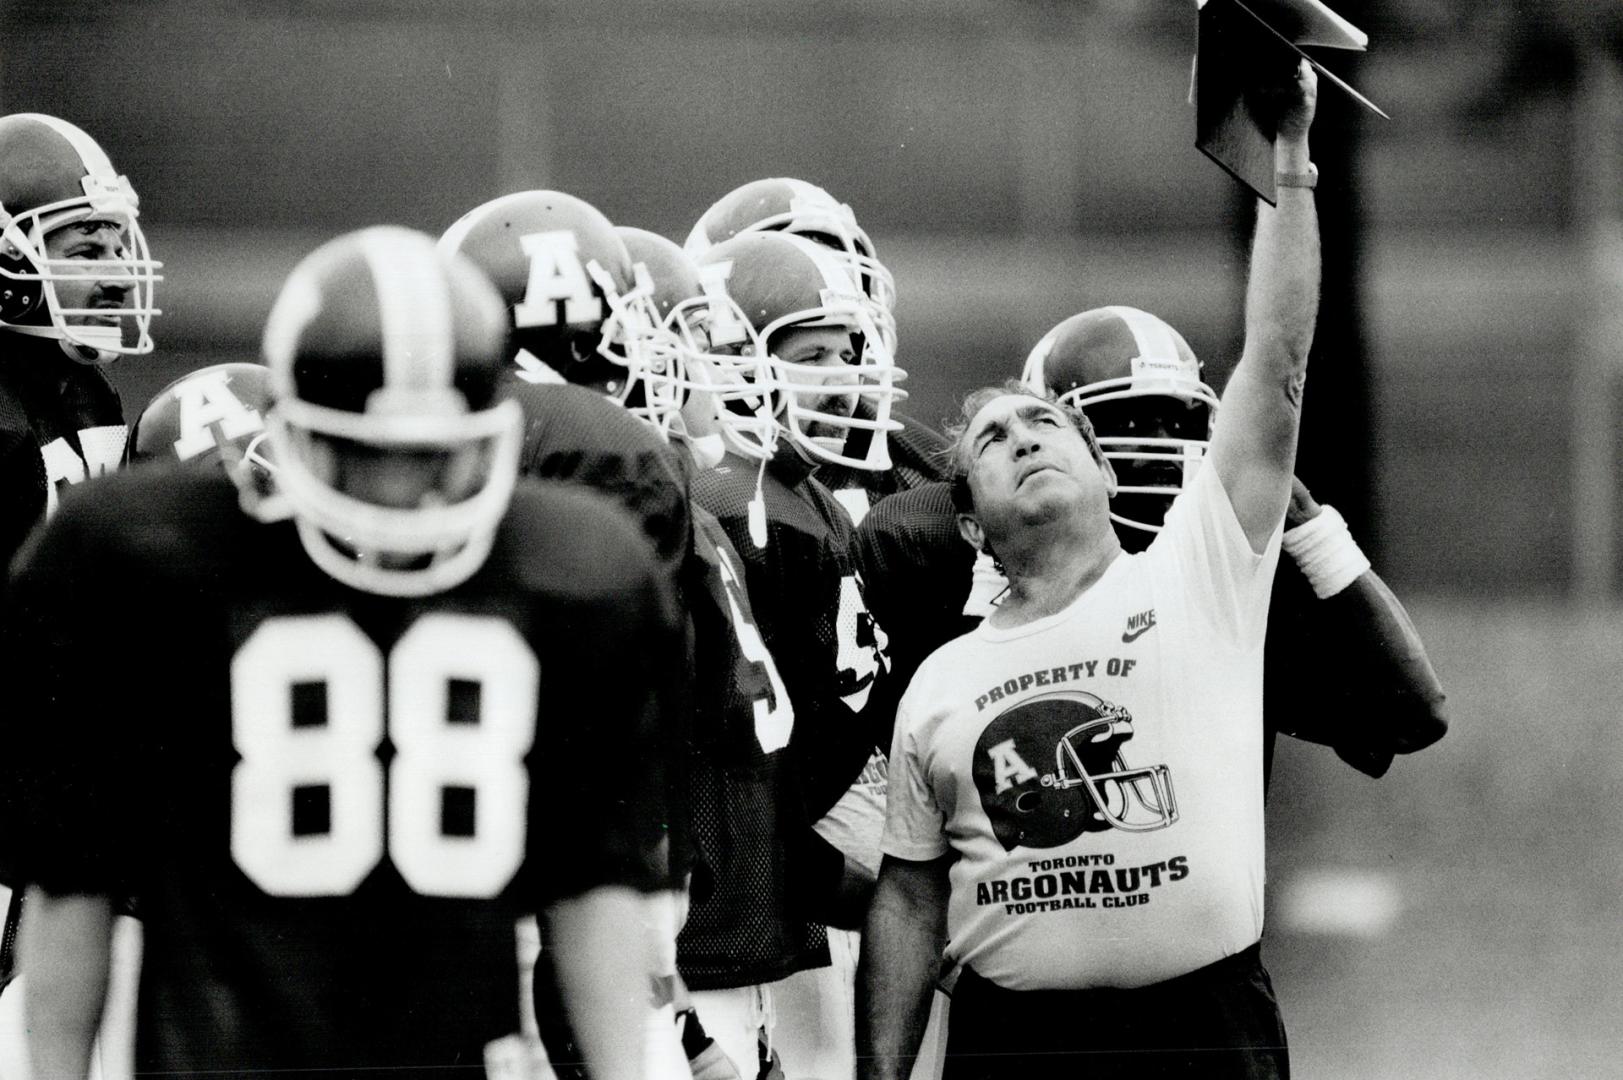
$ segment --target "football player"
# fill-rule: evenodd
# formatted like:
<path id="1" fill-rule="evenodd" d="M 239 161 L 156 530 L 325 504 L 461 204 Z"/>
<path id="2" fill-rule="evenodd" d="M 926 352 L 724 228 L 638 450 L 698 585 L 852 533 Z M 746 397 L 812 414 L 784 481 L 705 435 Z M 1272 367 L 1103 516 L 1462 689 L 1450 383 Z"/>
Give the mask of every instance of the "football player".
<path id="1" fill-rule="evenodd" d="M 699 258 L 700 267 L 728 267 L 727 289 L 760 338 L 768 360 L 768 405 L 779 426 L 777 444 L 763 461 L 731 450 L 718 468 L 694 478 L 694 501 L 716 516 L 743 561 L 745 585 L 766 645 L 781 670 L 797 718 L 787 753 L 805 794 L 807 816 L 841 853 L 842 887 L 826 907 L 822 921 L 845 928 L 858 925 L 877 861 L 877 837 L 883 814 L 884 758 L 877 745 L 887 736 L 872 723 L 875 715 L 889 716 L 891 688 L 885 677 L 882 635 L 863 605 L 861 583 L 849 556 L 851 529 L 847 513 L 813 474 L 820 463 L 843 454 L 852 429 L 883 430 L 898 376 L 865 299 L 842 264 L 827 248 L 794 235 L 750 231 L 712 247 Z M 788 1077 L 849 1075 L 854 1066 L 848 986 L 855 956 L 853 934 L 830 934 L 833 967 L 795 975 L 775 989 L 783 1066 Z M 758 415 L 743 401 L 722 414 L 735 445 L 759 438 Z M 875 403 L 874 419 L 853 415 L 862 397 Z"/>
<path id="2" fill-rule="evenodd" d="M 465 212 L 440 238 L 441 251 L 463 255 L 486 273 L 502 295 L 511 329 L 506 394 L 520 405 L 525 429 L 519 463 L 523 474 L 585 489 L 613 501 L 641 526 L 670 589 L 677 594 L 692 547 L 685 467 L 679 450 L 667 444 L 669 386 L 650 378 L 657 359 L 650 348 L 657 329 L 647 273 L 635 265 L 611 223 L 591 204 L 565 192 L 537 190 L 504 195 Z M 584 1076 L 583 1052 L 558 1002 L 561 994 L 547 941 L 523 927 L 524 963 L 532 972 L 533 1016 L 553 1067 L 563 1076 Z M 653 1009 L 644 1016 L 662 1071 L 680 1072 L 682 1056 L 675 1034 L 673 980 L 675 923 L 681 905 L 679 888 L 659 904 L 664 959 Z M 667 774 L 674 816 L 671 834 L 672 882 L 685 882 L 693 863 L 680 767 Z M 674 722 L 660 731 L 664 755 L 684 767 L 688 715 L 673 707 Z"/>
<path id="3" fill-rule="evenodd" d="M 239 511 L 237 491 L 218 471 L 150 465 L 98 481 L 97 498 L 72 498 L 18 559 L 0 633 L 7 678 L 23 704 L 6 715 L 37 775 L 20 862 L 31 887 L 23 950 L 42 976 L 29 1008 L 34 1066 L 43 1075 L 82 1075 L 104 972 L 109 893 L 139 895 L 146 938 L 139 996 L 137 1073 L 296 1071 L 306 1075 L 457 1075 L 524 1065 L 513 923 L 521 911 L 544 912 L 564 997 L 594 1077 L 642 1077 L 646 1065 L 639 1018 L 654 963 L 645 895 L 669 889 L 661 739 L 682 646 L 673 598 L 636 527 L 602 501 L 516 477 L 523 417 L 500 393 L 508 328 L 500 296 L 477 270 L 413 231 L 383 226 L 336 238 L 304 259 L 285 283 L 264 330 L 273 401 L 263 421 L 292 520 L 266 524 Z M 162 634 L 128 635 L 131 611 L 165 612 Z M 82 678 L 85 655 L 99 657 L 97 678 Z"/>
<path id="4" fill-rule="evenodd" d="M 130 430 L 125 456 L 128 463 L 148 461 L 179 461 L 198 469 L 222 468 L 239 487 L 243 510 L 263 520 L 276 520 L 287 515 L 286 503 L 275 492 L 275 468 L 268 455 L 264 417 L 272 400 L 268 368 L 258 363 L 228 363 L 204 367 L 178 378 L 155 394 Z"/>
<path id="5" fill-rule="evenodd" d="M 126 435 L 120 397 L 99 368 L 122 354 L 150 352 L 154 286 L 160 264 L 151 259 L 138 220 L 138 197 L 126 177 L 117 174 L 101 147 L 79 127 L 50 115 L 20 113 L 0 117 L 0 567 L 8 564 L 30 529 L 56 506 L 61 484 L 74 484 L 117 467 Z M 0 819 L 0 906 L 6 913 L 0 936 L 0 991 L 13 979 L 20 899 L 11 895 L 4 848 L 5 822 Z M 19 781 L 0 776 L 0 818 Z"/>
<path id="6" fill-rule="evenodd" d="M 821 187 L 793 178 L 768 178 L 744 184 L 716 201 L 701 217 L 689 234 L 686 247 L 695 256 L 734 236 L 752 232 L 784 232 L 803 237 L 829 249 L 859 287 L 866 308 L 890 356 L 897 356 L 897 339 L 894 312 L 896 290 L 893 275 L 878 258 L 873 243 L 859 225 L 852 210 Z M 825 458 L 817 478 L 833 492 L 857 524 L 873 502 L 890 494 L 946 477 L 944 464 L 949 446 L 939 433 L 912 417 L 889 408 L 885 425 L 852 427 L 838 458 Z M 859 417 L 874 419 L 876 401 L 861 398 L 854 409 Z"/>
<path id="7" fill-rule="evenodd" d="M 658 328 L 651 304 L 652 282 L 638 273 L 615 227 L 591 204 L 561 191 L 524 191 L 496 198 L 465 213 L 439 239 L 442 250 L 463 254 L 483 270 L 501 292 L 512 328 L 506 393 L 518 402 L 525 418 L 520 470 L 527 475 L 590 487 L 616 497 L 643 526 L 648 540 L 674 580 L 690 546 L 685 474 L 681 458 L 662 435 L 670 426 L 672 391 L 651 369 L 656 359 L 650 345 Z"/>
<path id="8" fill-rule="evenodd" d="M 0 409 L 0 559 L 7 562 L 35 521 L 55 507 L 61 483 L 74 484 L 117 467 L 126 434 L 119 397 L 99 368 L 120 356 L 152 351 L 153 285 L 159 278 L 138 220 L 138 196 L 126 177 L 117 174 L 99 144 L 74 124 L 43 114 L 21 113 L 0 117 Z"/>
<path id="9" fill-rule="evenodd" d="M 829 966 L 826 932 L 806 913 L 822 910 L 822 896 L 846 883 L 844 855 L 812 828 L 794 771 L 785 767 L 785 748 L 793 730 L 794 708 L 753 617 L 743 578 L 744 563 L 719 520 L 700 504 L 692 506 L 697 567 L 687 586 L 699 654 L 693 755 L 690 763 L 689 794 L 699 853 L 689 914 L 678 940 L 678 967 L 694 1008 L 685 1033 L 695 1078 L 705 1075 L 701 1030 L 713 1038 L 733 1070 L 752 1078 L 781 1067 L 771 1029 L 761 1024 L 785 978 Z M 634 259 L 649 268 L 656 303 L 690 386 L 685 425 L 689 432 L 713 416 L 701 404 L 709 398 L 730 418 L 719 438 L 741 459 L 764 462 L 776 452 L 778 429 L 771 412 L 771 375 L 758 333 L 725 290 L 729 265 L 715 262 L 700 270 L 672 241 L 641 230 L 620 228 Z M 713 467 L 720 458 L 698 462 Z"/>
<path id="10" fill-rule="evenodd" d="M 587 487 L 614 498 L 638 519 L 679 582 L 692 623 L 694 726 L 670 733 L 692 745 L 681 793 L 697 838 L 692 909 L 679 942 L 678 965 L 702 992 L 718 985 L 751 985 L 827 961 L 821 930 L 793 913 L 789 889 L 781 885 L 795 843 L 794 818 L 781 819 L 778 764 L 794 714 L 751 616 L 738 558 L 713 520 L 689 504 L 688 472 L 714 463 L 718 456 L 703 397 L 689 372 L 706 366 L 705 387 L 726 398 L 729 374 L 760 360 L 717 353 L 705 361 L 711 338 L 743 339 L 749 326 L 718 290 L 705 291 L 693 266 L 674 245 L 644 231 L 614 227 L 589 204 L 561 192 L 525 192 L 497 199 L 465 214 L 441 239 L 486 268 L 504 295 L 513 324 L 515 373 L 512 391 L 527 415 L 522 467 L 530 474 Z M 548 958 L 542 951 L 535 984 L 538 1016 L 555 1067 L 570 1069 L 575 1057 L 568 1030 L 551 1022 Z M 683 1044 L 697 1067 L 715 1058 L 714 1048 L 691 1013 L 684 1017 Z M 757 1054 L 753 1039 L 739 1045 L 718 1031 L 750 1077 Z M 563 286 L 589 281 L 590 302 Z"/>

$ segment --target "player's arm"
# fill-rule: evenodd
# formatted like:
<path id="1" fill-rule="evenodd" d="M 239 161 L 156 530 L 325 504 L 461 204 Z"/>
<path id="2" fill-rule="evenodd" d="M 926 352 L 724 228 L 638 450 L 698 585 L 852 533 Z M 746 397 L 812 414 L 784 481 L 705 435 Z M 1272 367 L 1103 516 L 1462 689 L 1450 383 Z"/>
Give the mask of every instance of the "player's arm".
<path id="1" fill-rule="evenodd" d="M 652 909 L 654 896 L 625 886 L 600 886 L 578 896 L 557 901 L 548 907 L 543 938 L 552 954 L 553 969 L 576 1041 L 593 1080 L 640 1080 L 646 1073 L 648 1017 L 651 1009 L 651 989 L 657 968 L 656 921 Z"/>
<path id="2" fill-rule="evenodd" d="M 106 999 L 111 951 L 112 907 L 108 897 L 82 894 L 55 895 L 33 886 L 27 892 L 26 913 L 20 936 L 21 968 L 28 973 L 28 986 L 24 1001 L 29 1051 L 34 1074 L 39 1077 L 85 1078 L 89 1073 L 92 1050 Z"/>
<path id="3" fill-rule="evenodd" d="M 887 854 L 883 858 L 865 926 L 857 973 L 856 1042 L 857 1074 L 863 1080 L 905 1080 L 910 1074 L 928 1019 L 932 994 L 944 942 L 951 853 L 929 861 L 904 860 Z"/>
<path id="4" fill-rule="evenodd" d="M 1287 666 L 1303 674 L 1302 685 L 1311 685 L 1311 696 L 1293 695 L 1292 716 L 1280 718 L 1280 731 L 1332 746 L 1343 760 L 1375 778 L 1387 771 L 1395 754 L 1415 752 L 1439 740 L 1447 732 L 1446 696 L 1411 619 L 1396 596 L 1372 568 L 1338 513 L 1317 503 L 1299 479 L 1293 485 L 1284 546 L 1312 590 L 1299 590 L 1302 633 L 1292 635 L 1300 658 Z"/>
<path id="5" fill-rule="evenodd" d="M 861 930 L 875 883 L 875 875 L 860 862 L 840 850 L 807 823 L 794 828 L 785 846 L 790 890 L 798 909 L 809 919 L 835 928 Z"/>
<path id="6" fill-rule="evenodd" d="M 43 514 L 44 504 L 36 490 L 40 472 L 39 451 L 23 433 L 0 430 L 0 578 L 4 577 L 6 568 L 34 525 Z"/>
<path id="7" fill-rule="evenodd" d="M 1223 394 L 1221 415 L 1210 446 L 1212 462 L 1254 550 L 1261 550 L 1282 518 L 1288 500 L 1309 351 L 1317 315 L 1320 281 L 1319 235 L 1312 190 L 1300 187 L 1279 187 L 1276 208 L 1259 201 L 1247 293 L 1245 346 Z M 1308 133 L 1316 103 L 1317 76 L 1304 60 L 1282 95 L 1275 147 L 1275 165 L 1279 172 L 1305 173 L 1309 170 Z"/>

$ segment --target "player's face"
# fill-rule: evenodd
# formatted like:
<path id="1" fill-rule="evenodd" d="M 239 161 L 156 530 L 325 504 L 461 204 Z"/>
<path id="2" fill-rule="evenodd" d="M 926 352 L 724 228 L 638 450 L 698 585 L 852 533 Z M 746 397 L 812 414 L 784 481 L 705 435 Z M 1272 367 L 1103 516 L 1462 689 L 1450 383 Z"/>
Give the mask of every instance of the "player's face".
<path id="1" fill-rule="evenodd" d="M 418 509 L 459 503 L 473 494 L 483 485 L 490 464 L 488 448 L 478 444 L 452 450 L 387 448 L 338 440 L 316 435 L 312 437 L 312 463 L 314 470 L 340 492 L 373 505 L 397 509 Z"/>
<path id="2" fill-rule="evenodd" d="M 721 430 L 716 397 L 712 392 L 701 387 L 712 385 L 714 380 L 708 362 L 697 356 L 690 356 L 687 361 L 689 378 L 695 385 L 688 391 L 680 411 L 684 434 L 683 443 L 701 469 L 714 467 L 719 461 Z"/>
<path id="3" fill-rule="evenodd" d="M 792 377 L 803 389 L 785 391 L 795 395 L 800 408 L 840 416 L 851 416 L 858 398 L 851 393 L 819 394 L 808 386 L 853 386 L 859 379 L 853 367 L 858 358 L 857 344 L 851 331 L 843 326 L 826 327 L 795 327 L 784 330 L 774 337 L 773 352 L 781 362 L 799 366 Z M 807 425 L 807 434 L 813 437 L 844 437 L 845 428 L 819 421 Z"/>
<path id="4" fill-rule="evenodd" d="M 1107 523 L 1106 506 L 1113 479 L 1094 457 L 1084 437 L 1056 405 L 1027 395 L 1009 394 L 990 401 L 972 419 L 959 446 L 965 458 L 976 515 L 991 532 L 993 521 L 1036 523 L 1064 513 L 1095 512 Z"/>
<path id="5" fill-rule="evenodd" d="M 117 226 L 109 222 L 85 221 L 55 229 L 45 237 L 45 250 L 47 258 L 74 261 L 128 259 L 129 255 L 124 235 Z M 107 309 L 112 312 L 125 307 L 131 290 L 131 283 L 127 270 L 96 271 L 97 276 L 60 278 L 53 283 L 59 306 L 65 309 Z M 117 315 L 67 315 L 64 320 L 67 324 L 120 326 Z"/>

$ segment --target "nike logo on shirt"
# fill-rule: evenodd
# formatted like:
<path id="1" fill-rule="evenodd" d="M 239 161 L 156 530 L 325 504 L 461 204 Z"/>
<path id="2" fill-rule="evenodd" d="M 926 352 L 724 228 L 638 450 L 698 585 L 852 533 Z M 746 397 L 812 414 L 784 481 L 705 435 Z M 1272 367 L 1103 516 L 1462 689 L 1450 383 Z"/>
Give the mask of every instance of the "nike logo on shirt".
<path id="1" fill-rule="evenodd" d="M 1127 621 L 1127 627 L 1120 638 L 1123 643 L 1131 643 L 1156 626 L 1154 608 L 1145 612 L 1130 616 Z"/>

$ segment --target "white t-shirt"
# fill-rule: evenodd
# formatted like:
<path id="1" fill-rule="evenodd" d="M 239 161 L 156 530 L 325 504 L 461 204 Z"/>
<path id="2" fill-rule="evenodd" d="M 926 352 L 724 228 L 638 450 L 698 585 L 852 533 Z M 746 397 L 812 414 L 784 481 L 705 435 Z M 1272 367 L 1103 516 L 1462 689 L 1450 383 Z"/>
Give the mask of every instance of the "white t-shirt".
<path id="1" fill-rule="evenodd" d="M 880 844 L 886 813 L 885 807 L 888 783 L 888 762 L 884 753 L 875 750 L 857 779 L 814 827 L 815 831 L 840 851 L 876 874 L 880 861 Z"/>
<path id="2" fill-rule="evenodd" d="M 1167 513 L 1166 527 L 1144 553 L 1118 556 L 1098 581 L 1061 612 L 1009 630 L 984 624 L 933 653 L 918 670 L 897 713 L 883 851 L 903 859 L 931 860 L 953 851 L 946 956 L 1009 990 L 1140 986 L 1188 973 L 1257 942 L 1263 923 L 1262 645 L 1281 532 L 1276 529 L 1262 554 L 1253 553 L 1214 468 L 1206 468 Z"/>

